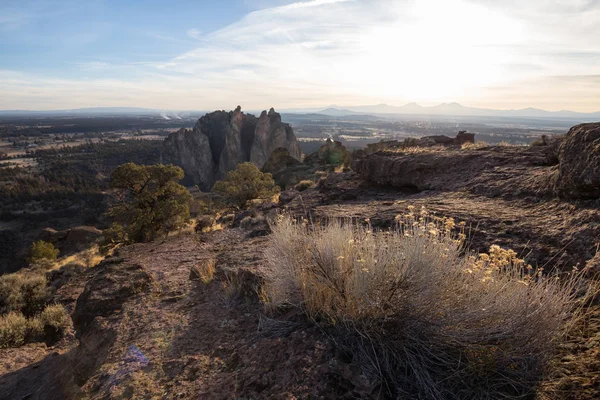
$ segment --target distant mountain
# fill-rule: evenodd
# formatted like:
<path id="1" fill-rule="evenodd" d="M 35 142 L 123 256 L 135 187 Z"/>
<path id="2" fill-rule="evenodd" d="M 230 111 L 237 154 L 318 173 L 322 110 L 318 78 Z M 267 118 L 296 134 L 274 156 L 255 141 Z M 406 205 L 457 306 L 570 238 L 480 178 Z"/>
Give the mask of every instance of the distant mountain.
<path id="1" fill-rule="evenodd" d="M 347 109 L 331 108 L 327 108 L 327 109 L 320 111 L 319 110 L 319 114 L 324 114 L 330 116 L 344 116 L 356 114 L 360 114 L 358 113 Z"/>
<path id="2" fill-rule="evenodd" d="M 575 119 L 581 122 L 593 122 L 600 121 L 600 112 L 588 113 L 582 113 L 565 110 L 557 111 L 549 111 L 533 108 L 502 110 L 468 107 L 455 102 L 449 103 L 444 103 L 434 106 L 422 106 L 413 102 L 400 106 L 395 106 L 384 104 L 345 107 L 337 105 L 330 105 L 324 109 L 318 108 L 307 108 L 285 109 L 283 113 L 294 114 L 319 114 L 331 117 L 338 117 L 366 115 L 386 117 L 396 115 L 462 116 L 503 117 L 514 118 Z M 0 110 L 0 117 L 16 116 L 21 117 L 31 116 L 36 117 L 61 116 L 113 116 L 136 115 L 143 116 L 148 115 L 161 116 L 166 119 L 178 119 L 185 116 L 202 114 L 206 112 L 186 110 L 161 110 L 133 107 L 96 107 L 66 110 L 44 110 L 40 111 L 22 110 Z"/>
<path id="3" fill-rule="evenodd" d="M 362 114 L 396 114 L 429 115 L 466 116 L 509 117 L 552 118 L 585 119 L 592 121 L 596 121 L 600 120 L 600 112 L 590 113 L 582 113 L 565 110 L 556 112 L 532 108 L 512 110 L 501 110 L 467 107 L 455 102 L 451 103 L 443 103 L 435 106 L 425 107 L 413 102 L 402 106 L 393 106 L 385 104 L 360 106 L 353 106 L 341 108 L 337 107 L 319 111 L 320 114 L 335 116 L 342 116 L 344 111 L 348 115 L 359 113 Z"/>

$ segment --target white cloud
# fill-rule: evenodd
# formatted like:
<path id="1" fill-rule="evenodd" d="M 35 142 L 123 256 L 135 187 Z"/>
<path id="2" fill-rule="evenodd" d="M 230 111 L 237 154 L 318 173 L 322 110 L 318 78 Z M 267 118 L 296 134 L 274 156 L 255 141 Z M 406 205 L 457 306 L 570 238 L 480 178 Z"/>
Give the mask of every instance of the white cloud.
<path id="1" fill-rule="evenodd" d="M 194 28 L 190 29 L 189 28 L 186 32 L 187 36 L 194 39 L 200 39 L 202 38 L 201 31 L 198 30 Z"/>
<path id="2" fill-rule="evenodd" d="M 65 107 L 100 105 L 125 105 L 164 108 L 227 108 L 239 103 L 246 108 L 319 106 L 334 103 L 345 105 L 386 102 L 396 104 L 414 100 L 429 103 L 444 101 L 466 102 L 470 105 L 505 106 L 511 95 L 513 103 L 505 108 L 542 105 L 551 109 L 571 107 L 586 111 L 599 111 L 598 83 L 590 83 L 588 88 L 566 84 L 578 77 L 598 75 L 600 54 L 600 1 L 554 0 L 552 8 L 543 0 L 517 1 L 418 0 L 316 0 L 291 3 L 287 1 L 269 0 L 269 4 L 284 4 L 252 12 L 237 22 L 211 33 L 202 34 L 196 29 L 188 29 L 187 35 L 195 39 L 195 48 L 177 57 L 154 64 L 138 64 L 135 78 L 116 80 L 57 81 L 41 77 L 24 80 L 21 93 L 0 75 L 0 108 L 14 108 L 8 104 L 54 104 L 63 102 Z"/>

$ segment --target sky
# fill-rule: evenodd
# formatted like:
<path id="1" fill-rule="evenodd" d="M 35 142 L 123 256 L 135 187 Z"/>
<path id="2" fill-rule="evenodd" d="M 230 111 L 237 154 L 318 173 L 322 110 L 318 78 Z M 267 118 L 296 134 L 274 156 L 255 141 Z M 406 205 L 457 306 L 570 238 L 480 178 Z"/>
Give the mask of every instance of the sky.
<path id="1" fill-rule="evenodd" d="M 169 110 L 198 110 L 231 109 L 239 104 L 245 109 L 319 108 L 331 105 L 350 106 L 385 103 L 397 106 L 413 101 L 425 106 L 451 101 L 474 107 L 505 109 L 533 107 L 549 110 L 600 111 L 600 0 L 170 0 L 0 0 L 0 109 L 42 110 L 93 107 L 142 107 Z"/>

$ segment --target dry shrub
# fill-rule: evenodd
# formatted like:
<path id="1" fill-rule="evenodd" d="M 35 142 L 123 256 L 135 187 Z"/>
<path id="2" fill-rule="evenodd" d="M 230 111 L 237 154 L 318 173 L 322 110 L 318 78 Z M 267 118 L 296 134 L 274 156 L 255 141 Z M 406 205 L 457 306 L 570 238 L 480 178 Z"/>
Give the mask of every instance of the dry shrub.
<path id="1" fill-rule="evenodd" d="M 21 312 L 11 312 L 7 314 L 0 316 L 0 348 L 18 347 L 23 345 L 26 341 L 28 323 L 26 318 Z"/>
<path id="2" fill-rule="evenodd" d="M 237 269 L 224 271 L 224 278 L 221 283 L 226 302 L 231 303 L 237 303 L 243 301 L 250 303 L 259 301 L 260 296 L 265 293 L 262 289 L 263 283 L 263 278 L 251 270 L 244 268 L 239 268 Z"/>
<path id="3" fill-rule="evenodd" d="M 302 192 L 315 186 L 315 184 L 313 181 L 309 180 L 303 180 L 296 184 L 295 186 L 295 190 Z"/>
<path id="4" fill-rule="evenodd" d="M 196 232 L 202 232 L 209 231 L 215 222 L 215 217 L 212 215 L 201 215 L 196 219 L 196 223 L 195 228 Z"/>
<path id="5" fill-rule="evenodd" d="M 425 214 L 415 216 L 412 212 L 398 219 L 398 225 L 388 232 L 373 232 L 370 227 L 347 221 L 332 221 L 320 227 L 285 219 L 274 227 L 271 241 L 266 253 L 272 276 L 267 287 L 269 301 L 275 305 L 298 306 L 316 322 L 332 329 L 336 343 L 347 348 L 371 377 L 379 379 L 390 396 L 441 399 L 497 399 L 531 395 L 535 390 L 558 343 L 578 316 L 576 291 L 583 283 L 581 275 L 574 272 L 564 279 L 545 275 L 530 268 L 512 252 L 495 247 L 487 255 L 463 256 L 463 233 L 457 234 L 453 219 L 432 219 Z"/>
<path id="6" fill-rule="evenodd" d="M 63 333 L 69 329 L 71 325 L 71 319 L 65 307 L 59 304 L 51 304 L 46 307 L 39 316 L 40 320 L 43 325 L 45 329 L 50 328 L 59 332 Z"/>
<path id="7" fill-rule="evenodd" d="M 0 316 L 0 348 L 4 348 L 19 347 L 27 343 L 41 340 L 43 337 L 44 327 L 39 317 L 26 318 L 21 312 L 11 312 L 10 313 Z"/>
<path id="8" fill-rule="evenodd" d="M 489 147 L 489 143 L 482 141 L 481 141 L 474 143 L 469 142 L 461 144 L 461 149 L 464 150 L 474 150 Z"/>
<path id="9" fill-rule="evenodd" d="M 16 273 L 0 276 L 0 314 L 4 314 L 13 311 L 17 311 L 21 312 L 27 316 L 31 316 L 41 311 L 46 303 L 49 293 L 47 288 L 45 275 L 40 273 L 26 272 Z"/>
<path id="10" fill-rule="evenodd" d="M 193 280 L 200 280 L 202 283 L 207 284 L 211 283 L 214 279 L 215 271 L 216 271 L 215 266 L 215 259 L 208 259 L 199 264 L 193 266 L 190 272 L 190 278 Z"/>

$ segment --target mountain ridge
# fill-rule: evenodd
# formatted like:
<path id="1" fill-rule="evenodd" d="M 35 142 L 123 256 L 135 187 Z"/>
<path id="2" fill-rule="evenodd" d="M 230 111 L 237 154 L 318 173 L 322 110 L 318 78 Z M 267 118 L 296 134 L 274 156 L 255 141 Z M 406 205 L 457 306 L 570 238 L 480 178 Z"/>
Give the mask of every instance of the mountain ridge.
<path id="1" fill-rule="evenodd" d="M 588 113 L 578 112 L 568 110 L 550 111 L 531 107 L 520 109 L 511 109 L 505 110 L 481 108 L 464 106 L 456 102 L 443 103 L 433 106 L 422 106 L 415 102 L 411 102 L 401 106 L 395 106 L 384 104 L 361 106 L 353 106 L 340 108 L 336 107 L 331 107 L 317 111 L 321 114 L 339 116 L 345 112 L 352 114 L 391 114 L 422 115 L 476 116 L 507 117 L 561 118 L 600 118 L 600 111 Z"/>
<path id="2" fill-rule="evenodd" d="M 455 102 L 446 102 L 431 106 L 423 106 L 415 102 L 410 102 L 400 106 L 396 106 L 383 103 L 374 105 L 349 106 L 331 105 L 326 107 L 298 108 L 280 109 L 282 113 L 304 114 L 313 113 L 339 117 L 349 115 L 430 115 L 500 117 L 565 118 L 569 119 L 586 118 L 600 121 L 600 110 L 596 112 L 579 112 L 568 110 L 550 111 L 532 107 L 517 109 L 498 109 L 471 107 Z M 89 108 L 54 110 L 0 110 L 0 117 L 17 116 L 35 116 L 104 115 L 170 115 L 170 113 L 205 113 L 201 110 L 172 110 L 131 107 L 89 107 Z"/>

